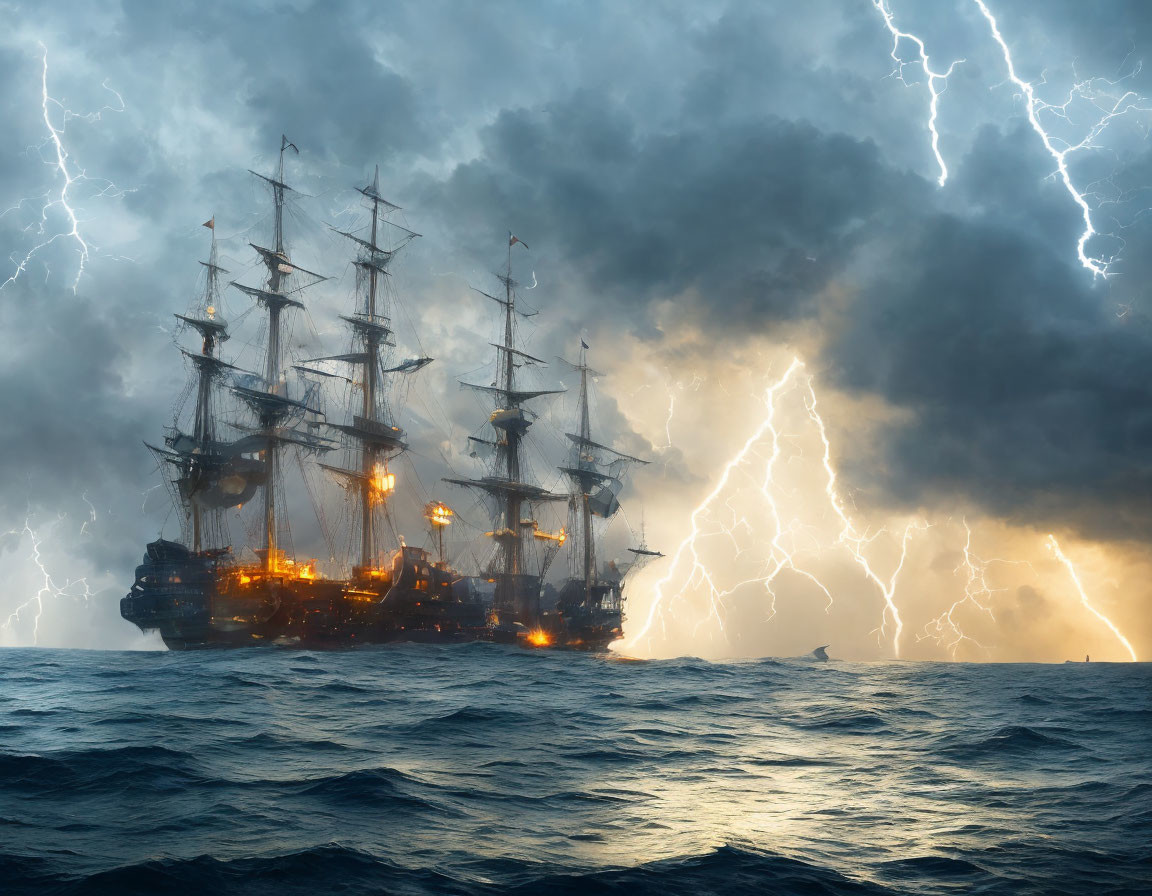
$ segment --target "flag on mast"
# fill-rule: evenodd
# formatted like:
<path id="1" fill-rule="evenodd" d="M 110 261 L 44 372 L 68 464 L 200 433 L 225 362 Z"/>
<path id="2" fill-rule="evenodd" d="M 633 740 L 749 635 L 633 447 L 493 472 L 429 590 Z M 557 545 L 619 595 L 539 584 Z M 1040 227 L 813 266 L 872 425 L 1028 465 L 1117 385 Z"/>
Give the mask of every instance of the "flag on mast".
<path id="1" fill-rule="evenodd" d="M 526 243 L 518 237 L 514 235 L 509 230 L 509 249 L 517 243 L 519 243 L 524 246 L 525 249 L 529 249 Z"/>
<path id="2" fill-rule="evenodd" d="M 214 231 L 214 216 L 208 221 L 204 222 L 202 226 Z"/>

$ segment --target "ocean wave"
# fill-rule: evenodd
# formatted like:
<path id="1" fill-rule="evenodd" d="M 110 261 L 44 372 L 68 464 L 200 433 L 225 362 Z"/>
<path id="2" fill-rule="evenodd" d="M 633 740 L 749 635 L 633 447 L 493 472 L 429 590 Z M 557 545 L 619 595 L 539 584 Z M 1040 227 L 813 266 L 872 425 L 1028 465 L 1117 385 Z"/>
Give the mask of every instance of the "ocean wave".
<path id="1" fill-rule="evenodd" d="M 411 893 L 469 894 L 480 891 L 460 887 L 452 878 L 434 870 L 409 869 L 355 849 L 333 844 L 277 855 L 266 855 L 228 859 L 202 855 L 187 859 L 164 857 L 120 866 L 81 876 L 47 872 L 43 865 L 30 863 L 26 857 L 0 857 L 0 872 L 11 866 L 17 879 L 29 881 L 23 889 L 8 891 L 11 896 L 49 892 L 55 896 L 91 896 L 95 894 L 115 894 L 119 896 L 153 896 L 158 893 L 183 893 L 244 894 L 248 896 L 280 896 L 287 893 L 316 893 L 339 892 L 346 894 L 377 893 L 399 887 Z"/>
<path id="2" fill-rule="evenodd" d="M 625 894 L 671 896 L 703 896 L 741 892 L 766 892 L 818 896 L 888 896 L 894 892 L 878 884 L 855 880 L 833 870 L 791 858 L 725 846 L 703 854 L 672 858 L 635 866 L 588 872 L 563 872 L 546 863 L 505 859 L 478 863 L 475 874 L 453 874 L 433 867 L 410 867 L 335 843 L 282 854 L 223 859 L 204 854 L 191 858 L 158 858 L 78 876 L 50 872 L 44 863 L 28 857 L 0 855 L 0 872 L 28 884 L 8 892 L 12 896 L 49 892 L 55 896 L 90 896 L 99 892 L 121 896 L 148 896 L 164 892 L 211 892 L 219 896 L 281 896 L 298 893 L 340 893 L 349 896 L 372 893 L 439 894 L 446 896 L 493 896 L 497 894 L 555 894 L 559 896 L 592 896 Z"/>
<path id="3" fill-rule="evenodd" d="M 509 710 L 466 706 L 440 715 L 430 716 L 412 723 L 407 726 L 410 731 L 424 732 L 444 730 L 456 732 L 470 730 L 477 728 L 488 729 L 521 724 L 532 719 L 529 716 Z"/>
<path id="4" fill-rule="evenodd" d="M 836 707 L 816 712 L 793 722 L 797 727 L 810 730 L 829 729 L 844 732 L 872 733 L 889 727 L 889 723 L 881 714 L 873 711 Z"/>
<path id="5" fill-rule="evenodd" d="M 201 780 L 202 776 L 195 768 L 196 758 L 188 753 L 161 746 L 149 746 L 67 751 L 46 755 L 0 753 L 0 788 L 43 794 L 63 791 L 72 793 L 113 789 L 120 791 L 131 789 L 143 790 L 178 789 Z"/>
<path id="6" fill-rule="evenodd" d="M 344 807 L 369 807 L 382 812 L 409 810 L 451 814 L 461 814 L 431 799 L 412 793 L 416 789 L 431 789 L 429 785 L 395 769 L 386 767 L 358 770 L 334 776 L 299 781 L 288 785 L 285 790 L 304 797 L 322 800 Z"/>
<path id="7" fill-rule="evenodd" d="M 994 733 L 978 740 L 956 743 L 939 748 L 939 752 L 956 758 L 973 759 L 999 755 L 1007 753 L 1022 754 L 1050 751 L 1078 751 L 1084 749 L 1081 745 L 1059 736 L 1050 729 L 1043 729 L 1017 725 L 1000 727 Z"/>
<path id="8" fill-rule="evenodd" d="M 167 654 L 75 654 L 64 651 L 0 651 L 0 893 L 58 894 L 188 892 L 261 893 L 660 893 L 952 894 L 1133 894 L 1146 883 L 1152 849 L 1152 777 L 1146 759 L 1150 666 L 1090 668 L 883 664 L 825 666 L 796 661 L 713 664 L 696 659 L 625 663 L 606 657 L 523 651 L 498 645 L 396 646 L 316 654 L 283 649 Z M 22 677 L 41 658 L 56 663 Z"/>
<path id="9" fill-rule="evenodd" d="M 349 745 L 325 739 L 309 739 L 284 733 L 278 734 L 264 731 L 235 741 L 234 745 L 244 749 L 251 748 L 259 749 L 265 748 L 288 753 L 296 751 L 345 753 L 354 750 Z"/>
<path id="10" fill-rule="evenodd" d="M 701 894 L 772 893 L 819 896 L 888 896 L 892 891 L 878 884 L 853 880 L 834 870 L 786 857 L 725 846 L 703 854 L 667 859 L 635 867 L 609 870 L 585 874 L 549 874 L 535 878 L 503 891 L 512 894 L 548 893 L 563 896 L 596 896 L 600 894 L 658 894 L 662 896 L 697 896 Z"/>

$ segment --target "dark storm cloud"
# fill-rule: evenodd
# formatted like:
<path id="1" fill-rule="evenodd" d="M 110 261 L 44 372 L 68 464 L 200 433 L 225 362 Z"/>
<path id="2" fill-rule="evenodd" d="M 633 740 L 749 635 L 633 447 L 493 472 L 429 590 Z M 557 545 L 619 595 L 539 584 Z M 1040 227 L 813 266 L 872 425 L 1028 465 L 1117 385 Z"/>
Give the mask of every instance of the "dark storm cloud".
<path id="1" fill-rule="evenodd" d="M 249 124 L 268 134 L 284 132 L 335 159 L 371 151 L 382 159 L 397 151 L 432 151 L 435 139 L 427 125 L 440 114 L 433 107 L 421 107 L 413 85 L 376 58 L 366 39 L 372 32 L 364 27 L 375 19 L 371 7 L 345 2 L 313 3 L 294 8 L 284 4 L 189 4 L 176 7 L 133 0 L 125 4 L 120 43 L 140 55 L 160 55 L 171 47 L 173 33 L 183 38 L 179 43 L 200 47 L 202 55 L 188 54 L 206 98 L 212 98 L 218 110 L 249 114 Z"/>
<path id="2" fill-rule="evenodd" d="M 921 179 L 890 170 L 874 145 L 839 134 L 824 134 L 808 123 L 773 119 L 705 128 L 686 118 L 677 133 L 646 133 L 630 111 L 601 94 L 583 92 L 539 110 L 505 111 L 483 135 L 484 156 L 457 168 L 450 178 L 431 187 L 428 202 L 449 220 L 456 240 L 480 253 L 495 242 L 493 223 L 512 219 L 527 233 L 539 234 L 581 278 L 588 301 L 643 309 L 650 300 L 698 292 L 706 325 L 717 329 L 758 328 L 811 313 L 820 288 L 850 258 L 851 250 L 879 219 L 901 214 L 929 195 Z"/>
<path id="3" fill-rule="evenodd" d="M 885 433 L 889 464 L 879 477 L 889 492 L 910 503 L 948 504 L 973 499 L 998 515 L 1041 524 L 1073 523 L 1102 536 L 1140 536 L 1152 516 L 1152 393 L 1152 339 L 1145 327 L 1125 327 L 1051 242 L 994 219 L 938 216 L 921 221 L 916 232 L 906 234 L 881 275 L 861 293 L 825 357 L 844 386 L 881 396 L 912 415 Z"/>
<path id="4" fill-rule="evenodd" d="M 115 319 L 117 312 L 79 301 L 65 288 L 30 290 L 25 282 L 17 282 L 6 295 L 5 326 L 22 337 L 8 343 L 0 359 L 0 435 L 0 512 L 6 520 L 23 521 L 25 514 L 45 507 L 83 521 L 89 514 L 86 498 L 100 505 L 102 515 L 110 504 L 139 508 L 142 495 L 132 484 L 140 481 L 139 468 L 152 465 L 141 439 L 150 434 L 156 421 L 147 417 L 148 405 L 129 399 L 126 377 L 132 369 L 124 323 Z M 95 546 L 101 567 L 111 556 L 123 557 L 123 546 L 114 542 Z M 52 324 L 43 325 L 44 314 L 51 313 Z M 146 395 L 146 383 L 136 386 Z"/>

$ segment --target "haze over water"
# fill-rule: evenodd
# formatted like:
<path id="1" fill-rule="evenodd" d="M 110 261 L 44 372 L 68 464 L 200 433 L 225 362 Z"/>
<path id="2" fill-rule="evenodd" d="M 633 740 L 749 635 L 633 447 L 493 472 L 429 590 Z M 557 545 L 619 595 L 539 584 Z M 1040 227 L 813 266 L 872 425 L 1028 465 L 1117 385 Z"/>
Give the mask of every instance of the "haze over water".
<path id="1" fill-rule="evenodd" d="M 692 659 L 641 662 L 474 644 L 449 647 L 399 646 L 320 654 L 272 649 L 191 654 L 0 650 L 0 869 L 6 893 L 312 893 L 662 892 L 1119 894 L 1146 892 L 1152 873 L 1152 774 L 1148 758 L 1152 673 L 1150 664 L 1003 665 L 819 663 L 801 660 L 712 663 Z"/>

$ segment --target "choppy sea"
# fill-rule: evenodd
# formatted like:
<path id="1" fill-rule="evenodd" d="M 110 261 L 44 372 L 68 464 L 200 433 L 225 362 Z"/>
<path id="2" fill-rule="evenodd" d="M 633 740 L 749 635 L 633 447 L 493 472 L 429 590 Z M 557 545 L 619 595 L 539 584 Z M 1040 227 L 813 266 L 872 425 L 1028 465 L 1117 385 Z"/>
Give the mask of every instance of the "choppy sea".
<path id="1" fill-rule="evenodd" d="M 796 660 L 711 663 L 698 660 L 644 661 L 473 644 L 454 646 L 395 646 L 326 653 L 265 649 L 180 654 L 8 649 L 0 651 L 0 891 L 6 894 L 171 893 L 633 894 L 1147 894 L 1152 892 L 1152 665 L 855 664 Z"/>

